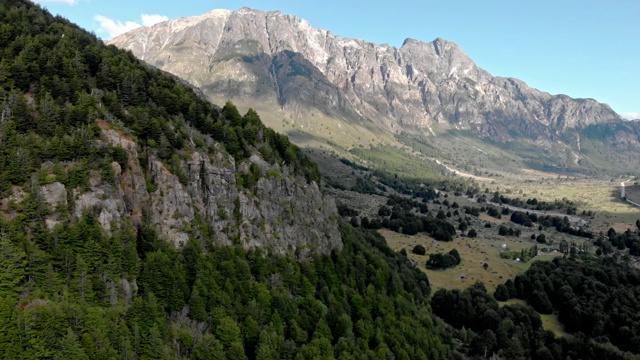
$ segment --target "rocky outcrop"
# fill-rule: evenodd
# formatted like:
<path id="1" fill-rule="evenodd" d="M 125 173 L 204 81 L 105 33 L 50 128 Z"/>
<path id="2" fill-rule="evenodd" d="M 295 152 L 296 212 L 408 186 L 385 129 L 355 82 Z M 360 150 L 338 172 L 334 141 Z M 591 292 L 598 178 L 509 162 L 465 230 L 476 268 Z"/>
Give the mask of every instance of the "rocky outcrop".
<path id="1" fill-rule="evenodd" d="M 423 130 L 426 135 L 431 124 L 439 124 L 453 128 L 470 130 L 480 135 L 503 143 L 520 136 L 556 143 L 562 134 L 590 126 L 621 121 L 620 117 L 608 106 L 591 99 L 573 99 L 563 95 L 555 96 L 533 89 L 517 79 L 494 77 L 479 67 L 454 43 L 439 38 L 428 43 L 408 38 L 400 48 L 336 36 L 325 30 L 312 28 L 307 21 L 277 12 L 265 12 L 244 8 L 237 11 L 215 10 L 205 15 L 178 19 L 134 30 L 114 39 L 111 43 L 131 51 L 146 62 L 184 78 L 201 89 L 212 99 L 247 99 L 277 104 L 294 117 L 301 109 L 315 109 L 349 122 L 373 122 L 393 132 L 404 127 Z"/>
<path id="2" fill-rule="evenodd" d="M 302 258 L 315 251 L 326 253 L 343 247 L 337 224 L 337 210 L 333 200 L 324 196 L 315 182 L 308 183 L 304 178 L 295 176 L 286 166 L 270 165 L 256 155 L 240 164 L 236 164 L 233 158 L 223 151 L 212 154 L 194 149 L 179 162 L 177 169 L 186 176 L 181 178 L 172 172 L 167 165 L 152 155 L 148 157 L 146 170 L 141 167 L 137 143 L 125 134 L 111 128 L 106 122 L 99 122 L 105 142 L 126 149 L 128 156 L 128 164 L 123 170 L 117 162 L 113 164 L 117 179 L 116 185 L 107 184 L 97 176 L 91 175 L 89 190 L 73 189 L 76 219 L 86 210 L 98 214 L 97 220 L 107 232 L 122 224 L 122 219 L 129 219 L 133 226 L 140 224 L 143 219 L 154 227 L 160 235 L 178 247 L 184 245 L 190 237 L 203 238 L 203 229 L 207 228 L 208 234 L 216 243 L 241 245 L 247 248 L 259 248 L 278 254 L 295 253 Z M 236 183 L 236 176 L 251 164 L 256 163 L 263 174 L 253 189 L 247 189 Z M 66 191 L 61 183 L 54 183 L 41 188 L 49 205 L 61 203 L 66 200 Z"/>
<path id="3" fill-rule="evenodd" d="M 54 182 L 49 184 L 48 184 L 41 187 L 41 192 L 45 200 L 49 206 L 54 208 L 58 206 L 64 206 L 68 205 L 66 189 L 62 183 L 58 182 Z"/>

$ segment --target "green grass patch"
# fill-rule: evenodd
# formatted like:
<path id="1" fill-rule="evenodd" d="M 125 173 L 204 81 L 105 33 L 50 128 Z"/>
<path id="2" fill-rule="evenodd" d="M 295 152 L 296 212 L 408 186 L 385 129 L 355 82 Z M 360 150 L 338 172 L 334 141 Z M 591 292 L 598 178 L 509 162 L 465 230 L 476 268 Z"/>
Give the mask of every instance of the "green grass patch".
<path id="1" fill-rule="evenodd" d="M 541 319 L 542 323 L 544 329 L 552 332 L 555 336 L 559 337 L 563 337 L 567 335 L 562 325 L 555 314 L 539 314 Z M 508 305 L 519 305 L 524 306 L 528 304 L 525 300 L 513 298 L 503 302 L 498 302 L 500 307 Z"/>
<path id="2" fill-rule="evenodd" d="M 379 168 L 391 173 L 402 174 L 403 177 L 417 179 L 434 180 L 438 181 L 446 178 L 446 169 L 438 165 L 434 162 L 417 157 L 406 153 L 403 149 L 384 145 L 386 146 L 376 146 L 367 149 L 359 148 L 352 149 L 351 153 L 364 160 L 374 168 Z"/>

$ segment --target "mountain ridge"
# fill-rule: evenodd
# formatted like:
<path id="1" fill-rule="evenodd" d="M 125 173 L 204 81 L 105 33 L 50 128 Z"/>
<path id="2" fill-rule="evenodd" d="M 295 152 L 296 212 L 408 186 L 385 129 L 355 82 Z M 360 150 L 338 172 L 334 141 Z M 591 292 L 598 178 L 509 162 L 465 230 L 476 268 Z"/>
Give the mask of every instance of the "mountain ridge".
<path id="1" fill-rule="evenodd" d="M 444 91 L 443 87 L 460 86 L 460 81 L 467 79 L 477 84 L 469 84 L 468 90 L 485 95 L 478 103 L 491 103 L 500 107 L 509 118 L 523 117 L 524 112 L 510 112 L 499 100 L 506 95 L 500 88 L 507 88 L 526 105 L 526 98 L 550 103 L 532 107 L 533 116 L 524 116 L 527 121 L 536 120 L 561 132 L 574 127 L 621 119 L 607 104 L 600 104 L 591 99 L 572 99 L 563 95 L 553 95 L 531 88 L 522 81 L 507 77 L 494 77 L 479 67 L 453 42 L 438 38 L 430 42 L 407 38 L 400 47 L 376 44 L 362 40 L 337 36 L 326 30 L 313 28 L 306 20 L 272 11 L 268 12 L 243 8 L 237 11 L 215 10 L 201 16 L 182 18 L 135 30 L 114 39 L 109 42 L 133 51 L 136 56 L 161 68 L 171 68 L 158 52 L 157 38 L 163 38 L 161 50 L 174 47 L 177 42 L 194 41 L 200 49 L 212 57 L 225 48 L 245 39 L 257 40 L 261 51 L 272 57 L 285 50 L 300 53 L 309 61 L 333 84 L 339 87 L 364 115 L 373 118 L 383 117 L 397 120 L 409 114 L 414 124 L 423 127 L 428 123 L 457 122 L 468 128 L 487 119 L 482 112 L 492 112 L 490 108 L 476 106 L 470 101 L 451 101 L 455 106 L 447 106 L 445 99 L 438 99 L 442 94 L 451 97 L 451 91 Z M 201 87 L 206 87 L 206 79 L 196 79 L 185 69 L 176 68 L 172 71 Z M 387 92 L 385 101 L 376 101 L 383 91 Z M 398 90 L 400 86 L 414 87 L 407 92 Z M 573 101 L 583 103 L 577 108 Z M 587 119 L 577 119 L 578 114 Z"/>
<path id="2" fill-rule="evenodd" d="M 309 22 L 292 15 L 243 8 L 237 11 L 215 10 L 201 16 L 181 18 L 134 30 L 108 42 L 129 51 L 150 64 L 180 77 L 197 87 L 214 103 L 230 100 L 242 107 L 251 106 L 259 110 L 270 127 L 286 132 L 298 145 L 334 151 L 348 157 L 356 156 L 353 152 L 380 146 L 405 147 L 407 133 L 451 160 L 456 156 L 433 141 L 438 134 L 451 134 L 455 138 L 471 136 L 498 151 L 508 151 L 518 158 L 522 168 L 535 168 L 573 173 L 620 172 L 640 164 L 621 154 L 640 152 L 640 125 L 623 121 L 609 106 L 592 99 L 574 99 L 566 95 L 553 95 L 530 87 L 517 78 L 493 76 L 480 67 L 454 42 L 439 38 L 429 42 L 408 38 L 398 47 L 338 36 L 327 30 L 313 28 Z M 530 150 L 536 148 L 541 149 L 535 156 Z"/>

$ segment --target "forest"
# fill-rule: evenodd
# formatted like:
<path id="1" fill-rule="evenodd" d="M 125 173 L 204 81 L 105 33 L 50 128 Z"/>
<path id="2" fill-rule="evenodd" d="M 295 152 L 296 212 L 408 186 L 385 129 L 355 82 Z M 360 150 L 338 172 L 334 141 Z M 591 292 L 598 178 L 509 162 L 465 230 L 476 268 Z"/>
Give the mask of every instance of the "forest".
<path id="1" fill-rule="evenodd" d="M 309 181 L 321 180 L 317 166 L 286 138 L 265 127 L 252 109 L 243 117 L 230 102 L 219 108 L 200 98 L 188 85 L 144 64 L 128 53 L 104 44 L 93 35 L 27 1 L 0 1 L 0 196 L 10 196 L 16 187 L 24 190 L 24 199 L 7 201 L 0 218 L 0 358 L 49 359 L 169 359 L 281 359 L 387 357 L 406 359 L 448 358 L 449 350 L 442 342 L 428 306 L 429 280 L 403 256 L 392 252 L 378 234 L 340 226 L 344 247 L 341 252 L 304 259 L 216 245 L 205 232 L 178 249 L 161 238 L 146 221 L 134 226 L 126 220 L 110 234 L 104 232 L 92 211 L 85 211 L 78 220 L 71 214 L 73 203 L 50 210 L 39 191 L 40 186 L 56 180 L 72 188 L 89 186 L 90 172 L 100 172 L 102 179 L 116 181 L 111 163 L 127 164 L 127 154 L 121 147 L 105 145 L 95 120 L 102 119 L 137 140 L 142 160 L 153 153 L 173 172 L 172 161 L 188 143 L 204 151 L 220 151 L 217 144 L 239 161 L 256 149 L 267 162 L 285 163 Z M 43 220 L 51 210 L 60 213 L 62 222 L 50 230 Z M 250 188 L 260 174 L 249 172 L 238 182 Z M 217 143 L 211 143 L 198 133 L 210 136 Z M 53 171 L 41 171 L 43 162 Z"/>
<path id="2" fill-rule="evenodd" d="M 580 333 L 558 339 L 549 331 L 544 330 L 539 314 L 532 307 L 519 305 L 508 305 L 500 306 L 494 297 L 488 294 L 482 283 L 477 283 L 463 291 L 457 290 L 440 289 L 434 293 L 431 302 L 434 314 L 448 323 L 451 327 L 451 335 L 457 351 L 473 358 L 488 358 L 491 353 L 505 359 L 636 359 L 636 355 L 623 352 L 606 341 Z M 637 354 L 637 348 L 633 351 Z"/>
<path id="3" fill-rule="evenodd" d="M 2 236 L 0 266 L 3 270 L 0 289 L 0 358 L 58 358 L 62 359 L 113 358 L 269 359 L 350 358 L 361 353 L 373 358 L 383 358 L 392 353 L 402 359 L 447 358 L 447 349 L 440 341 L 427 304 L 430 289 L 427 277 L 410 264 L 407 258 L 391 251 L 377 233 L 357 231 L 345 224 L 341 227 L 345 248 L 341 252 L 302 261 L 283 256 L 267 256 L 259 250 L 247 251 L 239 247 L 222 247 L 211 244 L 204 248 L 194 240 L 178 251 L 147 228 L 106 237 L 91 214 L 87 214 L 78 222 L 29 239 L 24 232 L 25 214 L 14 221 L 0 223 Z"/>
<path id="4" fill-rule="evenodd" d="M 516 276 L 512 283 L 501 285 L 496 291 L 497 297 L 525 299 L 539 313 L 547 314 L 556 312 L 568 332 L 604 343 L 609 342 L 624 350 L 639 354 L 640 344 L 640 315 L 637 311 L 640 307 L 640 272 L 617 257 L 574 256 L 558 258 L 551 262 L 535 262 L 525 274 Z"/>

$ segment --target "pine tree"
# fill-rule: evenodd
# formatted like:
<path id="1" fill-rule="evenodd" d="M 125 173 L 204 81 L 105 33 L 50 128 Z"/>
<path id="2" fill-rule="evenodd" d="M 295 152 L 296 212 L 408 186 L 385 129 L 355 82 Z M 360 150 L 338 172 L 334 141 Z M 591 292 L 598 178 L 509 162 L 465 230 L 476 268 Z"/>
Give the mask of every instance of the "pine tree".
<path id="1" fill-rule="evenodd" d="M 11 295 L 17 291 L 26 274 L 25 268 L 27 264 L 26 255 L 21 249 L 10 242 L 8 236 L 4 231 L 0 235 L 0 296 L 7 295 Z"/>
<path id="2" fill-rule="evenodd" d="M 191 359 L 196 360 L 220 359 L 224 359 L 225 357 L 223 346 L 220 341 L 216 339 L 213 335 L 209 334 L 205 334 L 195 345 L 191 358 Z"/>
<path id="3" fill-rule="evenodd" d="M 142 336 L 140 344 L 140 360 L 149 360 L 164 359 L 168 358 L 166 352 L 164 348 L 164 342 L 161 335 L 157 325 L 155 325 L 150 328 L 148 332 Z"/>
<path id="4" fill-rule="evenodd" d="M 273 331 L 269 329 L 261 332 L 256 352 L 256 360 L 264 360 L 281 358 L 280 353 L 280 340 L 278 335 Z"/>
<path id="5" fill-rule="evenodd" d="M 19 346 L 20 342 L 20 334 L 17 325 L 17 316 L 18 316 L 16 308 L 18 300 L 17 297 L 11 296 L 0 296 L 0 358 L 4 359 L 15 358 L 19 357 L 21 350 Z"/>
<path id="6" fill-rule="evenodd" d="M 79 296 L 80 299 L 92 299 L 92 291 L 89 274 L 89 267 L 80 254 L 76 255 L 76 268 L 74 272 L 74 279 L 72 288 L 76 293 L 75 295 Z"/>
<path id="7" fill-rule="evenodd" d="M 88 360 L 89 358 L 80 345 L 75 335 L 69 327 L 66 334 L 60 342 L 60 349 L 55 353 L 53 358 L 56 360 Z"/>

